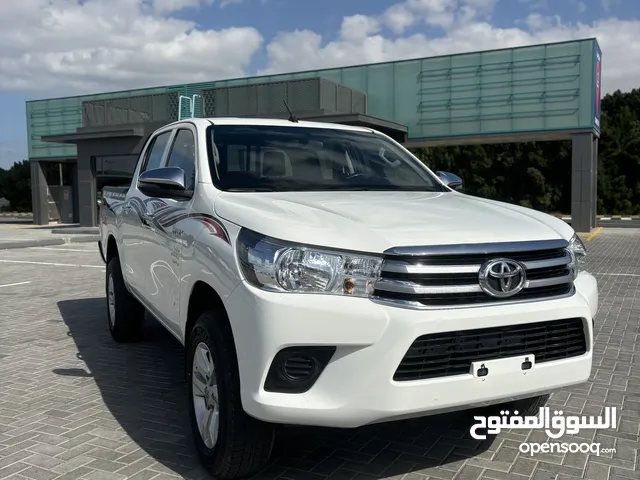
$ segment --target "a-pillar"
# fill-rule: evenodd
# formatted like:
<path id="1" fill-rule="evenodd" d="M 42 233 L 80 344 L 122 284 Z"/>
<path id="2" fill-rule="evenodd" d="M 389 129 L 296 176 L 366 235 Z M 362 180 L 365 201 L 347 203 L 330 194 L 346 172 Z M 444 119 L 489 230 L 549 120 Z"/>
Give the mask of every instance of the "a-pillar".
<path id="1" fill-rule="evenodd" d="M 576 232 L 589 232 L 596 227 L 597 199 L 597 175 L 598 139 L 592 132 L 572 135 L 572 159 L 571 182 L 571 225 Z"/>

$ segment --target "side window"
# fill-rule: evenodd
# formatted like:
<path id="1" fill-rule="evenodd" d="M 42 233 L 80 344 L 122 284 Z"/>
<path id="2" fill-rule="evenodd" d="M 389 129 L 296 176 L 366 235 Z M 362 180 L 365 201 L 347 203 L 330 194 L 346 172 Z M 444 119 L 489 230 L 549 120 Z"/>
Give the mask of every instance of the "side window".
<path id="1" fill-rule="evenodd" d="M 171 131 L 167 131 L 155 137 L 146 153 L 146 157 L 140 171 L 140 173 L 160 167 L 165 149 L 171 135 Z"/>
<path id="2" fill-rule="evenodd" d="M 173 166 L 183 168 L 185 175 L 185 185 L 187 190 L 193 190 L 195 186 L 195 164 L 196 160 L 195 151 L 195 140 L 192 131 L 184 128 L 178 131 L 171 149 L 166 166 Z"/>

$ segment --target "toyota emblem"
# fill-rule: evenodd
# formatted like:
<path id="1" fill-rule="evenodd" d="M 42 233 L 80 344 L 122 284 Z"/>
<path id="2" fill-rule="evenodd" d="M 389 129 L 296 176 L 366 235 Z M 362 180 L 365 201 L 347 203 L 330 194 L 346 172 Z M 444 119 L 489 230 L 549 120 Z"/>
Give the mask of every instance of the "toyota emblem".
<path id="1" fill-rule="evenodd" d="M 479 283 L 482 290 L 489 295 L 493 297 L 502 298 L 510 297 L 520 292 L 525 285 L 526 281 L 526 274 L 525 269 L 522 264 L 513 260 L 505 259 L 495 259 L 487 262 L 482 266 L 479 272 Z"/>

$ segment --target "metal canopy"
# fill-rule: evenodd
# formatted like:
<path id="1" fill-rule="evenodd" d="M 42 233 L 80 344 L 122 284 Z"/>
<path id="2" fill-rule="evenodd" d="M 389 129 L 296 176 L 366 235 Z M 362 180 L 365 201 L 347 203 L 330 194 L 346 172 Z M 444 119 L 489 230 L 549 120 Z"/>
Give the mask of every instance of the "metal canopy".
<path id="1" fill-rule="evenodd" d="M 102 128 L 92 129 L 89 131 L 79 128 L 76 133 L 57 135 L 50 135 L 42 136 L 41 140 L 46 142 L 74 144 L 79 141 L 111 138 L 134 137 L 140 137 L 144 136 L 144 129 L 140 128 L 120 128 L 100 127 Z"/>

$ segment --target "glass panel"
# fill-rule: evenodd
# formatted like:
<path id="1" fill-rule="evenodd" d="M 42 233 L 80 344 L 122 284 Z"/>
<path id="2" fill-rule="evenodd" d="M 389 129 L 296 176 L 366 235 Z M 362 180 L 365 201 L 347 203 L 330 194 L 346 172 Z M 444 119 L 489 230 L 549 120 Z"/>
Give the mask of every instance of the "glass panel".
<path id="1" fill-rule="evenodd" d="M 587 128 L 593 125 L 595 90 L 595 39 L 409 60 L 404 61 L 239 79 L 79 97 L 27 102 L 27 123 L 30 158 L 76 156 L 76 147 L 72 144 L 54 144 L 40 141 L 42 135 L 73 133 L 82 123 L 81 101 L 105 98 L 115 98 L 171 91 L 191 95 L 205 88 L 242 85 L 319 77 L 367 93 L 368 114 L 406 125 L 411 139 L 518 132 L 539 132 L 562 129 Z"/>
<path id="2" fill-rule="evenodd" d="M 443 192 L 448 190 L 414 158 L 385 137 L 366 131 L 352 131 L 328 128 L 257 126 L 216 126 L 208 140 L 215 143 L 218 163 L 216 169 L 210 161 L 212 175 L 216 176 L 217 171 L 222 189 L 237 191 L 365 191 L 369 190 L 392 191 L 418 191 Z"/>
<path id="3" fill-rule="evenodd" d="M 149 152 L 145 160 L 145 165 L 141 169 L 140 173 L 152 169 L 159 168 L 163 159 L 163 155 L 169 139 L 172 132 L 170 130 L 169 132 L 165 132 L 159 135 L 153 140 L 153 144 L 148 151 Z"/>
<path id="4" fill-rule="evenodd" d="M 96 167 L 96 176 L 107 176 L 132 178 L 134 173 L 138 157 L 137 155 L 115 155 L 111 156 L 103 156 L 95 157 Z"/>
<path id="5" fill-rule="evenodd" d="M 180 129 L 176 136 L 167 162 L 167 166 L 173 166 L 183 168 L 185 176 L 185 184 L 186 190 L 192 190 L 195 185 L 195 141 L 192 131 L 185 129 Z"/>

